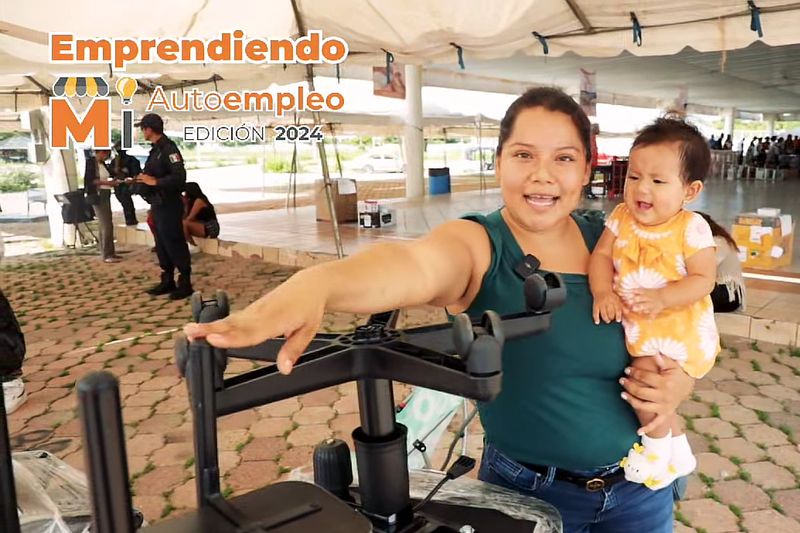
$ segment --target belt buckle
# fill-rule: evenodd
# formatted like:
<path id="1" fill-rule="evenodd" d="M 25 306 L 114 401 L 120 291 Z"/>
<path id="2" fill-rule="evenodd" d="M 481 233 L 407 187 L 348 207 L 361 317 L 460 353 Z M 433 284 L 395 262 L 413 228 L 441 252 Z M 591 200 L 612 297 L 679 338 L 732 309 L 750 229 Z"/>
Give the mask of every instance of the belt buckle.
<path id="1" fill-rule="evenodd" d="M 605 481 L 600 478 L 594 478 L 587 481 L 585 485 L 585 489 L 590 492 L 595 492 L 601 490 L 605 487 Z"/>

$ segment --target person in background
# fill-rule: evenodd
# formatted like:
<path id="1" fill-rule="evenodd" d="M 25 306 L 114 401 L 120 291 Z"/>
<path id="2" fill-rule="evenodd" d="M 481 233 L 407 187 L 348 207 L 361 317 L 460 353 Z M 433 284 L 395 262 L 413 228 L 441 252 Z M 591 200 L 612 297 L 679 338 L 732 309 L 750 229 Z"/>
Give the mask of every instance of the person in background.
<path id="1" fill-rule="evenodd" d="M 6 296 L 0 291 L 0 381 L 2 385 L 4 400 L 5 412 L 10 415 L 21 406 L 27 399 L 27 395 L 24 383 L 22 379 L 22 367 L 26 350 L 25 339 L 16 316 Z M 0 262 L 4 253 L 3 238 L 0 234 Z"/>
<path id="2" fill-rule="evenodd" d="M 138 222 L 136 216 L 131 190 L 131 184 L 124 180 L 131 180 L 141 173 L 141 166 L 136 158 L 128 155 L 126 151 L 121 148 L 121 143 L 117 142 L 114 147 L 116 154 L 112 162 L 111 166 L 114 176 L 119 182 L 114 191 L 115 196 L 122 206 L 126 225 L 129 226 L 135 226 Z"/>
<path id="3" fill-rule="evenodd" d="M 731 137 L 731 135 L 727 135 L 723 144 L 722 147 L 723 150 L 732 150 L 733 143 Z"/>
<path id="4" fill-rule="evenodd" d="M 195 253 L 199 250 L 193 237 L 208 238 L 218 238 L 220 228 L 214 207 L 203 192 L 198 184 L 194 182 L 187 182 L 183 193 L 185 204 L 185 213 L 183 221 L 184 234 L 191 253 Z"/>
<path id="5" fill-rule="evenodd" d="M 715 286 L 711 293 L 711 297 L 715 313 L 733 312 L 745 308 L 745 286 L 740 262 L 738 256 L 738 247 L 729 232 L 705 213 L 697 211 L 706 221 L 709 225 L 716 245 L 716 277 Z"/>
<path id="6" fill-rule="evenodd" d="M 788 134 L 786 140 L 784 144 L 784 154 L 790 155 L 795 153 L 795 140 L 791 134 Z"/>
<path id="7" fill-rule="evenodd" d="M 749 166 L 754 164 L 755 159 L 757 154 L 758 146 L 758 139 L 754 137 L 746 151 L 744 158 L 744 164 Z"/>
<path id="8" fill-rule="evenodd" d="M 779 157 L 781 150 L 782 138 L 777 140 L 773 139 L 773 141 L 770 145 L 766 153 L 765 164 L 766 168 L 776 168 L 778 165 Z"/>
<path id="9" fill-rule="evenodd" d="M 115 263 L 122 259 L 116 255 L 110 198 L 112 189 L 120 182 L 112 178 L 112 169 L 105 163 L 110 154 L 110 149 L 96 149 L 94 157 L 86 159 L 86 167 L 84 177 L 85 183 L 84 185 L 88 203 L 93 206 L 99 223 L 99 246 L 102 259 L 105 263 Z"/>
<path id="10" fill-rule="evenodd" d="M 155 229 L 155 237 L 156 251 L 162 271 L 160 283 L 148 290 L 148 294 L 155 296 L 169 294 L 169 298 L 173 300 L 188 298 L 193 292 L 191 281 L 191 260 L 182 225 L 183 213 L 182 193 L 186 180 L 186 173 L 182 156 L 176 144 L 164 134 L 163 120 L 159 115 L 151 113 L 143 116 L 137 124 L 141 129 L 144 137 L 152 146 L 142 174 L 137 177 L 137 182 L 153 188 L 153 195 L 150 202 Z M 175 269 L 179 272 L 177 285 L 174 279 Z"/>
<path id="11" fill-rule="evenodd" d="M 591 164 L 592 174 L 598 165 L 598 150 L 596 138 L 600 131 L 599 124 L 593 123 L 591 129 Z M 588 184 L 586 185 L 585 196 L 590 199 L 597 199 L 596 195 L 592 193 L 592 189 L 591 176 Z"/>

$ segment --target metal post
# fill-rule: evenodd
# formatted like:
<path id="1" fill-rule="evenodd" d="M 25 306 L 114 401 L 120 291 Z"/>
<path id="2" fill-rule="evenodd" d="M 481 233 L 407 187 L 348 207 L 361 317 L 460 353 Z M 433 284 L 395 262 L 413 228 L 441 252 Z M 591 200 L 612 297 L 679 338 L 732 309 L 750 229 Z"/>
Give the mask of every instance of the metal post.
<path id="1" fill-rule="evenodd" d="M 93 531 L 97 533 L 134 533 L 133 516 L 121 408 L 117 379 L 109 372 L 93 372 L 79 381 L 77 387 L 83 432 L 84 453 L 93 511 Z"/>
<path id="2" fill-rule="evenodd" d="M 392 385 L 390 380 L 382 379 L 363 379 L 358 381 L 357 387 L 362 430 L 370 437 L 385 437 L 392 434 L 395 429 L 394 403 Z"/>
<path id="3" fill-rule="evenodd" d="M 337 258 L 343 258 L 344 254 L 333 195 L 332 183 L 330 177 L 325 147 L 324 142 L 317 142 L 321 164 L 327 202 L 330 214 L 337 254 Z M 297 0 L 292 0 L 292 5 L 300 36 L 307 33 L 304 21 L 297 5 Z M 309 63 L 306 67 L 307 81 L 310 93 L 315 91 L 313 65 Z M 321 123 L 319 112 L 315 111 L 312 114 L 314 120 L 314 124 L 319 126 Z"/>
<path id="4" fill-rule="evenodd" d="M 19 533 L 20 529 L 14 481 L 12 461 L 8 427 L 4 402 L 4 397 L 0 396 L 0 531 L 11 533 Z"/>
<path id="5" fill-rule="evenodd" d="M 478 126 L 478 145 L 479 153 L 480 175 L 480 184 L 481 192 L 485 190 L 484 162 L 484 156 L 482 148 L 482 122 L 479 117 Z"/>
<path id="6" fill-rule="evenodd" d="M 329 128 L 333 142 L 335 155 L 338 169 L 341 178 L 343 178 L 343 171 L 340 156 L 338 149 L 338 145 L 337 138 L 335 133 L 333 124 L 329 122 Z"/>
<path id="7" fill-rule="evenodd" d="M 425 193 L 423 152 L 424 150 L 422 90 L 423 72 L 421 65 L 405 65 L 406 96 L 406 112 L 404 132 L 404 143 L 406 170 L 406 198 L 412 198 L 423 197 Z"/>
<path id="8" fill-rule="evenodd" d="M 192 411 L 195 455 L 195 470 L 198 508 L 209 506 L 212 498 L 220 495 L 220 487 L 217 442 L 215 368 L 213 350 L 205 341 L 195 341 L 190 346 L 186 374 L 190 403 Z"/>

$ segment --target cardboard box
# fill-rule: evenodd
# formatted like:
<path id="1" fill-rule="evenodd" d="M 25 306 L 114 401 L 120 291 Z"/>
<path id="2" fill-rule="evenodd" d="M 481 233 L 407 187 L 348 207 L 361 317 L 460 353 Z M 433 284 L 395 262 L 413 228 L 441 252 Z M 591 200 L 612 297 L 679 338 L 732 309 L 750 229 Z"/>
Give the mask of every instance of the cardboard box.
<path id="1" fill-rule="evenodd" d="M 382 206 L 378 212 L 370 211 L 364 211 L 359 214 L 359 224 L 362 229 L 372 229 L 386 227 L 396 224 L 396 214 L 394 210 L 383 207 Z"/>
<path id="2" fill-rule="evenodd" d="M 358 222 L 357 194 L 356 181 L 353 179 L 341 178 L 343 179 L 332 179 L 332 196 L 338 222 L 343 223 L 354 222 Z M 315 196 L 316 218 L 319 221 L 331 221 L 332 218 L 328 207 L 324 182 L 321 178 L 315 181 Z"/>
<path id="3" fill-rule="evenodd" d="M 795 225 L 790 215 L 760 215 L 756 213 L 743 213 L 738 216 L 732 228 L 732 235 L 738 247 L 740 260 L 745 267 L 763 269 L 771 269 L 790 265 L 792 260 Z"/>

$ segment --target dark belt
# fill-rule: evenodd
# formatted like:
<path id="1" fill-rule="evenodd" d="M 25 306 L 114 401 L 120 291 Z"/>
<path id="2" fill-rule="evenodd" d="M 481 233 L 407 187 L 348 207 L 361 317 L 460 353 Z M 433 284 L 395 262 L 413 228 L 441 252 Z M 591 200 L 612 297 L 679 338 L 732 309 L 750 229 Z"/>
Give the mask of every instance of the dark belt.
<path id="1" fill-rule="evenodd" d="M 611 486 L 625 479 L 625 475 L 622 469 L 608 474 L 589 477 L 581 476 L 572 473 L 568 471 L 556 468 L 554 479 L 569 482 L 585 489 L 590 492 L 595 492 Z M 543 476 L 548 476 L 548 467 L 526 463 L 518 463 L 526 468 Z"/>

